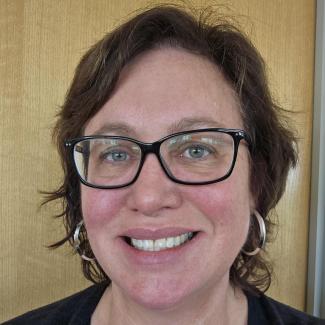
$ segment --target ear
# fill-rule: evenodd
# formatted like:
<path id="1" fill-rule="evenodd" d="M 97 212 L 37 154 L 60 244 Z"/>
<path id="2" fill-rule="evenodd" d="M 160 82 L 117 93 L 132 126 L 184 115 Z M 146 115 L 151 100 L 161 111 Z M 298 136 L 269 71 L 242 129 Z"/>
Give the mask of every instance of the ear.
<path id="1" fill-rule="evenodd" d="M 256 211 L 256 204 L 257 200 L 255 196 L 250 189 L 249 199 L 249 203 L 250 213 L 252 214 L 255 209 Z"/>

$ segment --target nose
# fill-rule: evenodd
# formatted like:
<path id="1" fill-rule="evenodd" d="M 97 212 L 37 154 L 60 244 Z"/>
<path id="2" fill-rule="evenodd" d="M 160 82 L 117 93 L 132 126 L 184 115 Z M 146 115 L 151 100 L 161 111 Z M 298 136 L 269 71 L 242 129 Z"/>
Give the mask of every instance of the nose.
<path id="1" fill-rule="evenodd" d="M 139 176 L 135 183 L 130 186 L 130 191 L 127 199 L 127 203 L 128 208 L 141 214 L 147 216 L 157 216 L 165 210 L 168 209 L 176 209 L 181 205 L 182 201 L 180 190 L 180 185 L 175 183 L 168 178 L 162 168 L 157 158 L 154 154 L 149 154 L 146 158 Z"/>

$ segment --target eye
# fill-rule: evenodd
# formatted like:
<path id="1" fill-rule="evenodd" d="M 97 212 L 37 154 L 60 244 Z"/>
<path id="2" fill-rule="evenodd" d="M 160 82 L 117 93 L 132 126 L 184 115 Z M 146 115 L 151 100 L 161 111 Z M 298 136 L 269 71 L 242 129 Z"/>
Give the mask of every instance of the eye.
<path id="1" fill-rule="evenodd" d="M 101 160 L 103 160 L 111 162 L 119 162 L 128 160 L 130 158 L 129 154 L 125 151 L 115 149 L 113 150 L 109 150 L 105 152 L 103 152 L 100 156 Z"/>
<path id="2" fill-rule="evenodd" d="M 210 149 L 204 146 L 200 145 L 192 145 L 185 149 L 181 155 L 182 156 L 186 158 L 193 159 L 199 159 L 204 158 L 210 154 L 212 153 Z"/>

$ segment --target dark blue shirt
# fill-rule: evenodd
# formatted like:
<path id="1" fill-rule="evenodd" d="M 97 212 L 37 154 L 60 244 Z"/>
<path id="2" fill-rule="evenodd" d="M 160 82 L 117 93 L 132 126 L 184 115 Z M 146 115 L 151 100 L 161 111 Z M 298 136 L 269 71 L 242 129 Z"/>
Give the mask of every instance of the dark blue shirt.
<path id="1" fill-rule="evenodd" d="M 19 325 L 23 324 L 40 325 L 89 325 L 93 313 L 98 303 L 106 288 L 106 284 L 98 284 L 90 287 L 78 293 L 64 299 L 38 309 L 29 312 L 12 320 L 3 323 L 3 325 Z M 276 301 L 264 295 L 256 296 L 246 293 L 248 301 L 248 325 L 275 325 L 290 324 L 294 325 L 309 324 L 325 325 L 325 321 L 311 316 Z"/>

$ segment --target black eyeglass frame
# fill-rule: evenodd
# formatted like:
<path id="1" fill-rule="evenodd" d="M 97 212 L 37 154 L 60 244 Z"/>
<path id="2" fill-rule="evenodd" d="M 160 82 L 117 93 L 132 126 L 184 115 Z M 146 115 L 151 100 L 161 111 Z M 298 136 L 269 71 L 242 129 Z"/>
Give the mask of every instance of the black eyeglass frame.
<path id="1" fill-rule="evenodd" d="M 168 178 L 176 183 L 186 185 L 205 185 L 219 182 L 228 178 L 231 174 L 234 168 L 237 156 L 239 144 L 241 140 L 245 140 L 249 148 L 251 147 L 251 141 L 249 135 L 244 130 L 238 129 L 216 128 L 206 128 L 202 129 L 192 130 L 174 133 L 162 138 L 159 140 L 152 143 L 147 143 L 139 141 L 135 139 L 123 136 L 107 135 L 96 135 L 86 136 L 70 139 L 65 141 L 65 147 L 70 149 L 75 170 L 76 170 L 80 180 L 85 185 L 93 188 L 104 189 L 114 189 L 126 187 L 133 184 L 137 179 L 141 171 L 147 155 L 151 153 L 155 154 L 163 170 Z M 223 176 L 215 180 L 200 182 L 189 182 L 180 180 L 174 177 L 165 164 L 160 154 L 160 150 L 161 144 L 172 137 L 194 133 L 202 133 L 204 132 L 217 132 L 229 134 L 233 138 L 234 144 L 233 160 L 227 173 Z M 76 144 L 82 141 L 90 139 L 106 139 L 104 138 L 129 141 L 138 145 L 141 151 L 141 156 L 137 172 L 131 181 L 122 185 L 112 186 L 103 186 L 91 184 L 82 178 L 78 170 L 74 157 L 74 149 Z"/>

